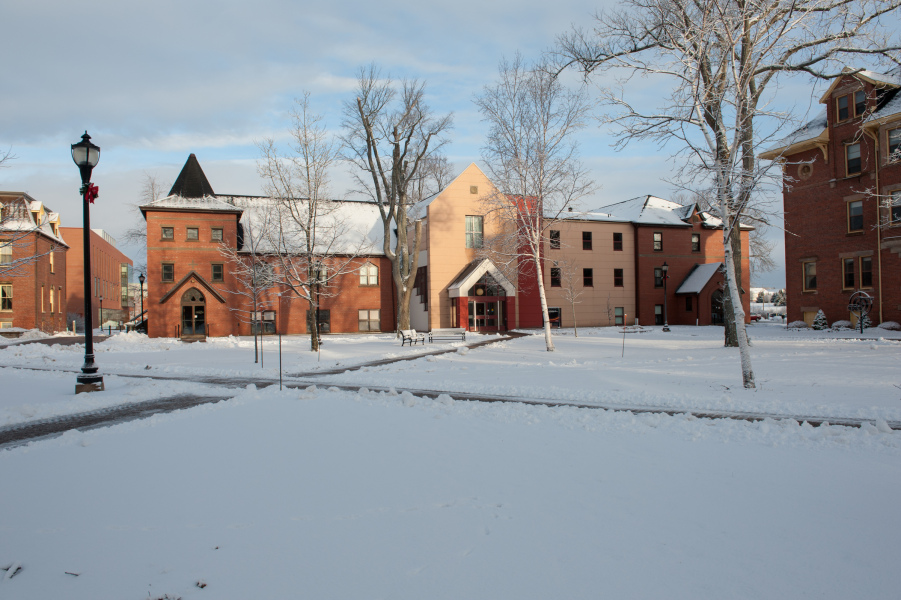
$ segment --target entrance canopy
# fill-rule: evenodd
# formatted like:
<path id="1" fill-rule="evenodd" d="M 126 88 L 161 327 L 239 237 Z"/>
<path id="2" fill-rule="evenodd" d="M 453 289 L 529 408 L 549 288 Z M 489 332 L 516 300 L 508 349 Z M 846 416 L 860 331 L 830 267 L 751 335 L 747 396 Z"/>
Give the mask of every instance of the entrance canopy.
<path id="1" fill-rule="evenodd" d="M 498 296 L 502 295 L 511 296 L 516 296 L 515 286 L 497 269 L 490 259 L 479 259 L 469 264 L 448 287 L 449 298 L 470 296 L 470 290 L 478 284 L 487 282 L 488 287 L 496 286 L 499 290 L 503 290 L 504 294 L 491 294 Z"/>
<path id="2" fill-rule="evenodd" d="M 717 262 L 718 263 L 696 264 L 689 273 L 674 294 L 680 295 L 683 294 L 700 294 L 710 281 L 715 274 L 722 268 L 723 263 Z"/>

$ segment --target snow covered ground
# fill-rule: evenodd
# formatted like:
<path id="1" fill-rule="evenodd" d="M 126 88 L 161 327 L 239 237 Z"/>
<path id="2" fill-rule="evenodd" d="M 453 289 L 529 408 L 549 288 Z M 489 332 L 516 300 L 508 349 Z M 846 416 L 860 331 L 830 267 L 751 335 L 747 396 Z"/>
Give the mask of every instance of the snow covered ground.
<path id="1" fill-rule="evenodd" d="M 737 352 L 722 348 L 719 328 L 681 328 L 627 335 L 622 358 L 622 335 L 612 328 L 559 332 L 555 354 L 543 352 L 540 336 L 316 379 L 319 387 L 301 390 L 239 389 L 232 400 L 0 451 L 0 570 L 0 598 L 600 598 L 896 598 L 896 558 L 901 555 L 901 434 L 880 426 L 816 428 L 786 420 L 757 423 L 611 411 L 454 401 L 452 392 L 435 400 L 365 390 L 365 385 L 473 391 L 598 403 L 747 407 L 771 411 L 785 405 L 807 412 L 897 419 L 901 412 L 901 343 L 896 332 L 867 331 L 873 339 L 857 340 L 854 333 L 793 332 L 773 324 L 751 326 L 758 391 L 741 390 Z M 107 392 L 73 397 L 73 373 L 25 371 L 9 365 L 78 369 L 82 347 L 15 345 L 0 350 L 0 425 L 24 420 L 23 406 L 36 415 L 83 411 L 88 403 L 115 403 L 177 393 L 220 394 L 223 388 L 196 383 L 126 378 L 109 373 L 277 375 L 275 354 L 265 354 L 266 369 L 252 365 L 252 341 L 230 339 L 187 345 L 129 334 L 96 345 L 98 361 L 106 376 Z M 319 363 L 301 338 L 285 339 L 286 371 L 299 372 L 430 350 L 401 348 L 387 336 L 328 337 Z M 359 393 L 329 389 L 328 385 L 359 383 Z"/>

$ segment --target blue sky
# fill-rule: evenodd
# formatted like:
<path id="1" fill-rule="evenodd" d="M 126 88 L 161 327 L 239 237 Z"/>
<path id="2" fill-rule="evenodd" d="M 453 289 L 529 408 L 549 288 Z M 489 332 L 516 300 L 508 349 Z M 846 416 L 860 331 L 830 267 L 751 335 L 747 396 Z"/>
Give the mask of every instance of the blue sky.
<path id="1" fill-rule="evenodd" d="M 260 0 L 256 2 L 163 0 L 148 3 L 96 0 L 77 3 L 43 0 L 28 3 L 5 1 L 3 9 L 7 55 L 0 84 L 0 149 L 10 149 L 18 157 L 0 172 L 0 189 L 25 191 L 62 214 L 64 226 L 80 225 L 79 173 L 71 161 L 70 147 L 86 129 L 103 151 L 93 179 L 102 193 L 92 214 L 92 224 L 119 238 L 135 218 L 128 205 L 138 202 L 145 172 L 171 184 L 190 153 L 195 153 L 217 193 L 261 194 L 256 142 L 268 137 L 284 138 L 292 102 L 306 90 L 312 93 L 314 107 L 336 131 L 340 127 L 342 102 L 350 97 L 359 67 L 374 62 L 395 77 L 417 77 L 427 81 L 430 101 L 437 112 L 454 112 L 455 124 L 446 153 L 457 171 L 479 160 L 485 128 L 472 101 L 473 94 L 494 80 L 499 59 L 519 51 L 528 59 L 536 58 L 575 23 L 586 24 L 603 3 L 577 0 L 549 3 L 532 0 L 442 3 L 382 2 L 298 3 L 285 0 Z M 672 197 L 674 188 L 665 181 L 674 165 L 668 160 L 674 149 L 635 143 L 622 152 L 613 152 L 611 134 L 593 125 L 581 135 L 582 155 L 600 188 L 584 204 L 598 206 L 645 194 Z M 779 241 L 779 270 L 755 277 L 754 285 L 784 286 L 781 232 L 771 234 Z M 337 195 L 349 191 L 350 179 L 342 168 L 333 177 Z M 652 99 L 659 91 L 638 81 L 633 91 Z M 135 248 L 121 247 L 129 256 L 136 257 Z"/>

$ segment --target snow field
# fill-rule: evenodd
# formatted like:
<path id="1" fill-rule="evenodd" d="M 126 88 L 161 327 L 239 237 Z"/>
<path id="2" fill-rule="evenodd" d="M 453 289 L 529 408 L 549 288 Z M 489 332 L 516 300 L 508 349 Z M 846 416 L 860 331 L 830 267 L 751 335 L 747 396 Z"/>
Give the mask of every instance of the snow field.
<path id="1" fill-rule="evenodd" d="M 282 391 L 249 387 L 232 400 L 104 429 L 80 432 L 0 453 L 0 505 L 11 518 L 0 519 L 0 568 L 18 561 L 23 570 L 0 584 L 0 598 L 178 597 L 453 598 L 600 598 L 896 597 L 891 574 L 901 547 L 901 516 L 895 508 L 901 481 L 901 436 L 872 429 L 813 427 L 778 421 L 753 423 L 508 404 L 485 404 L 361 390 L 355 393 L 319 387 Z"/>

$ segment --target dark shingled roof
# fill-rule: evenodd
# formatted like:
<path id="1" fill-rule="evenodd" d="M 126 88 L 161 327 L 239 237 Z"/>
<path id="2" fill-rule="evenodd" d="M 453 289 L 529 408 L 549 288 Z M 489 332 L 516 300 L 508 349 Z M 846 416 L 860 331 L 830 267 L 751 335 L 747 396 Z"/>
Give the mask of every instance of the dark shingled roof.
<path id="1" fill-rule="evenodd" d="M 185 198 L 201 198 L 205 196 L 213 196 L 215 194 L 201 167 L 194 153 L 191 153 L 184 166 L 172 187 L 168 196 L 176 195 Z"/>

